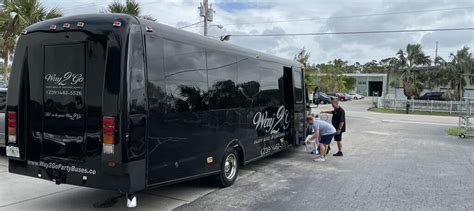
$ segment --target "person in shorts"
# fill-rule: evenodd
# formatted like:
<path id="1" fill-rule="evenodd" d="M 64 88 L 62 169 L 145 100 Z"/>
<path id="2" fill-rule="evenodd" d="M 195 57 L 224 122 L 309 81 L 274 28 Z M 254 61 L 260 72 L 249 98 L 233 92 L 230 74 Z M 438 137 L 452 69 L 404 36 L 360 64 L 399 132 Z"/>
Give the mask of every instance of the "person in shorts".
<path id="1" fill-rule="evenodd" d="M 313 141 L 315 142 L 319 140 L 319 150 L 320 154 L 318 158 L 314 159 L 316 161 L 321 162 L 326 160 L 326 150 L 333 138 L 336 133 L 336 129 L 330 124 L 326 122 L 319 119 L 316 119 L 312 116 L 308 116 L 306 119 L 309 125 L 313 128 L 314 132 L 314 133 L 311 137 L 307 139 L 309 143 L 310 142 Z"/>
<path id="2" fill-rule="evenodd" d="M 328 113 L 332 114 L 332 124 L 336 129 L 336 135 L 334 136 L 334 140 L 336 141 L 338 149 L 337 153 L 333 154 L 333 156 L 338 156 L 342 157 L 343 156 L 342 149 L 342 142 L 341 144 L 342 138 L 342 133 L 346 131 L 346 127 L 345 112 L 343 108 L 339 105 L 339 100 L 335 99 L 331 101 L 331 104 L 334 109 L 333 111 L 324 111 L 320 113 Z"/>
<path id="3" fill-rule="evenodd" d="M 305 140 L 305 143 L 306 151 L 312 153 L 310 154 L 314 154 L 318 155 L 319 153 L 319 140 L 313 138 L 315 132 L 312 126 L 308 124 L 307 129 L 307 134 L 308 134 Z M 319 118 L 317 114 L 312 113 L 311 116 L 313 116 L 314 119 L 318 119 Z"/>

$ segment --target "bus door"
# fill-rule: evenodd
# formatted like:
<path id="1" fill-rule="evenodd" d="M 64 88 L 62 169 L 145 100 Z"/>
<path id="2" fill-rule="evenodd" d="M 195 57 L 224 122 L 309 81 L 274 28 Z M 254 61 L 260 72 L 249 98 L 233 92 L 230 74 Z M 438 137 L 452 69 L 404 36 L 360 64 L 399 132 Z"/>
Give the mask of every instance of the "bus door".
<path id="1" fill-rule="evenodd" d="M 291 115 L 291 140 L 292 144 L 298 145 L 303 143 L 304 131 L 304 111 L 305 107 L 303 98 L 302 79 L 301 69 L 297 70 L 297 69 L 294 70 L 290 67 L 284 67 L 284 93 L 285 107 L 290 111 Z"/>
<path id="2" fill-rule="evenodd" d="M 292 69 L 294 96 L 294 122 L 296 133 L 296 140 L 295 144 L 299 145 L 304 143 L 306 127 L 306 123 L 305 119 L 306 113 L 306 105 L 304 84 L 303 73 L 303 69 L 299 67 L 293 67 Z"/>

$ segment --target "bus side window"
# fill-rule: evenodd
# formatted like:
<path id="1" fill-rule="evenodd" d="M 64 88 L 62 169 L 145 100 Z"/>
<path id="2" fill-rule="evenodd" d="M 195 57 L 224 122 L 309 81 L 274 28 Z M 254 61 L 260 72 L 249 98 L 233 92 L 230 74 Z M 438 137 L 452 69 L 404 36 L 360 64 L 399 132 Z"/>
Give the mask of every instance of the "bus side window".
<path id="1" fill-rule="evenodd" d="M 168 107 L 170 112 L 183 112 L 204 111 L 209 109 L 207 95 L 208 89 L 206 65 L 205 52 L 204 48 L 179 42 L 164 39 L 164 59 L 165 77 L 166 91 L 169 105 Z"/>
<path id="2" fill-rule="evenodd" d="M 237 81 L 237 64 L 238 62 L 236 56 L 230 55 L 223 52 L 211 50 L 207 50 L 207 71 L 208 77 L 209 97 L 209 101 L 210 109 L 221 109 L 238 108 L 239 103 L 236 98 L 238 92 Z"/>
<path id="3" fill-rule="evenodd" d="M 146 39 L 147 68 L 148 83 L 147 83 L 149 107 L 150 116 L 152 119 L 156 115 L 163 115 L 165 111 L 166 100 L 165 87 L 164 73 L 163 62 L 163 39 L 159 37 L 152 35 L 147 34 Z"/>

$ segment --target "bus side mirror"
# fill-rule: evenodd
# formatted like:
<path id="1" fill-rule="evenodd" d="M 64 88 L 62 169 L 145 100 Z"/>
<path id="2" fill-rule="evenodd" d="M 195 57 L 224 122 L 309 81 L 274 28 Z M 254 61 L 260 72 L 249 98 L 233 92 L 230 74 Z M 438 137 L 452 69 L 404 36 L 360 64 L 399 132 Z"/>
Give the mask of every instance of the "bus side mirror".
<path id="1" fill-rule="evenodd" d="M 319 92 L 315 92 L 313 98 L 313 103 L 317 105 L 319 105 L 321 103 L 320 96 L 320 92 L 318 91 Z"/>
<path id="2" fill-rule="evenodd" d="M 318 86 L 316 86 L 314 90 L 313 99 L 313 103 L 317 105 L 319 105 L 321 103 L 320 96 L 320 91 Z"/>

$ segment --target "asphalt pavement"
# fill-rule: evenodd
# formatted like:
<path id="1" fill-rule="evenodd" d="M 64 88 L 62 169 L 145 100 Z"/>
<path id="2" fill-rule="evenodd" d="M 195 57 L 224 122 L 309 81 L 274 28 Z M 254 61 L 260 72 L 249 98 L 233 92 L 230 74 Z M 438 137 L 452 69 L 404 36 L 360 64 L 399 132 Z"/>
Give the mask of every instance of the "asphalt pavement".
<path id="1" fill-rule="evenodd" d="M 204 180 L 198 180 L 156 189 L 138 194 L 138 207 L 134 210 L 213 210 L 232 209 L 255 210 L 331 210 L 432 209 L 474 210 L 474 140 L 447 136 L 444 132 L 445 128 L 455 126 L 457 122 L 457 117 L 444 117 L 375 113 L 366 111 L 371 103 L 371 99 L 361 101 L 343 102 L 347 117 L 347 132 L 343 136 L 343 145 L 344 157 L 330 157 L 326 162 L 318 163 L 312 160 L 313 156 L 305 152 L 303 147 L 293 148 L 243 167 L 238 180 L 233 186 L 221 190 Z M 8 173 L 6 159 L 0 156 L 0 210 L 114 210 L 125 209 L 125 198 L 114 192 L 64 185 L 57 186 L 51 182 Z M 316 113 L 322 110 L 329 110 L 330 106 L 326 105 L 312 110 Z M 332 143 L 331 155 L 337 147 Z M 115 198 L 117 203 L 105 203 Z M 109 208 L 95 208 L 101 205 Z"/>

